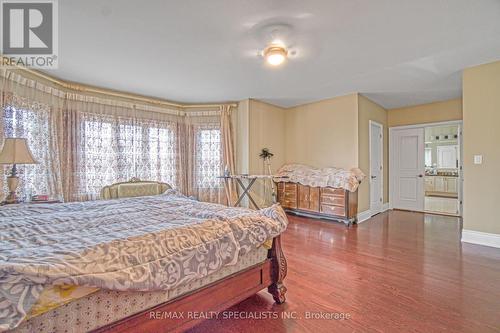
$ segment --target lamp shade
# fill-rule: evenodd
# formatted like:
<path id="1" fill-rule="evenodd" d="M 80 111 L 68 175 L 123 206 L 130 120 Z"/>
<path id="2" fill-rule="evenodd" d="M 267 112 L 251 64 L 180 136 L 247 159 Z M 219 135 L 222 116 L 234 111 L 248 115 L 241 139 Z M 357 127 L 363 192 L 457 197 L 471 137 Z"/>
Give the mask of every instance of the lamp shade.
<path id="1" fill-rule="evenodd" d="M 28 146 L 26 138 L 5 138 L 4 145 L 0 154 L 0 164 L 37 164 Z"/>

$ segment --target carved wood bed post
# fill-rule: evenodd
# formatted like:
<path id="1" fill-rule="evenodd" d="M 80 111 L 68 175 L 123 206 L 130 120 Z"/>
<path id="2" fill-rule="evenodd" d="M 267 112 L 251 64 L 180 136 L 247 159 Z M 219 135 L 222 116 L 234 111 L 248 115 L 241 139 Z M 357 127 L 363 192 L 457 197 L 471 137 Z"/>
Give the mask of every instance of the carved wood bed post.
<path id="1" fill-rule="evenodd" d="M 286 276 L 287 272 L 287 263 L 281 247 L 281 240 L 280 235 L 273 239 L 273 243 L 268 256 L 271 260 L 271 279 L 272 283 L 268 288 L 268 292 L 272 295 L 276 303 L 280 304 L 284 303 L 286 299 L 285 296 L 287 289 L 284 285 L 283 281 Z"/>

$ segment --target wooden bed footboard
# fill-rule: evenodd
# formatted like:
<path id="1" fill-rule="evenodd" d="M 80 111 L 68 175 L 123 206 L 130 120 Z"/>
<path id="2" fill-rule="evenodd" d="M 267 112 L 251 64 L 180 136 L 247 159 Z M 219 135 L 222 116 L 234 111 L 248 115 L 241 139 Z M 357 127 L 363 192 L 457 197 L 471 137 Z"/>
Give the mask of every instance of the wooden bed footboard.
<path id="1" fill-rule="evenodd" d="M 281 239 L 278 235 L 273 240 L 272 248 L 268 252 L 268 259 L 264 262 L 231 275 L 204 287 L 126 318 L 97 329 L 93 332 L 111 332 L 115 333 L 134 332 L 181 332 L 190 328 L 207 318 L 207 314 L 211 314 L 221 312 L 266 288 L 278 304 L 285 302 L 285 294 L 287 290 L 282 281 L 287 273 L 287 263 L 281 247 Z"/>
<path id="2" fill-rule="evenodd" d="M 287 264 L 286 259 L 282 250 L 281 243 L 281 239 L 279 235 L 278 237 L 274 238 L 272 247 L 269 251 L 268 257 L 271 262 L 271 269 L 270 273 L 271 277 L 271 283 L 268 287 L 268 291 L 273 297 L 276 303 L 281 304 L 285 302 L 285 295 L 287 290 L 283 283 L 284 278 L 286 277 L 287 271 Z"/>

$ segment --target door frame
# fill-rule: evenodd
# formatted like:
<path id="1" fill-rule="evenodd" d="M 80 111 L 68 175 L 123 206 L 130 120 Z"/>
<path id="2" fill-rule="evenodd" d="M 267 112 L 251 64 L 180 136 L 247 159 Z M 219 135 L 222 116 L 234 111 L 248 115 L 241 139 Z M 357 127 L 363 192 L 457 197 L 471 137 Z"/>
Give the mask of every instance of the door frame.
<path id="1" fill-rule="evenodd" d="M 459 157 L 458 158 L 459 170 L 458 189 L 459 211 L 459 216 L 463 218 L 463 183 L 464 185 L 463 178 L 463 174 L 464 156 L 463 133 L 463 121 L 460 121 L 460 123 L 458 126 L 458 153 Z"/>
<path id="2" fill-rule="evenodd" d="M 449 121 L 426 123 L 408 125 L 396 126 L 389 127 L 389 208 L 393 210 L 394 194 L 394 176 L 393 172 L 394 168 L 394 158 L 391 157 L 395 155 L 394 136 L 394 131 L 403 129 L 420 128 L 448 125 L 459 125 L 459 138 L 458 142 L 459 146 L 459 192 L 458 196 L 460 216 L 462 216 L 463 208 L 463 133 L 463 120 L 452 120 Z"/>
<path id="3" fill-rule="evenodd" d="M 384 164 L 384 128 L 383 124 L 377 122 L 369 119 L 369 181 L 370 187 L 369 191 L 369 195 L 370 213 L 372 216 L 379 213 L 383 211 L 383 207 L 384 203 L 383 204 L 384 192 L 384 171 L 385 173 Z M 372 180 L 371 176 L 372 167 L 371 169 L 372 155 L 372 125 L 380 128 L 381 135 L 379 140 L 380 150 L 380 162 L 381 166 L 380 179 L 380 193 L 382 201 L 380 204 L 380 210 L 374 210 L 372 206 L 371 193 Z"/>

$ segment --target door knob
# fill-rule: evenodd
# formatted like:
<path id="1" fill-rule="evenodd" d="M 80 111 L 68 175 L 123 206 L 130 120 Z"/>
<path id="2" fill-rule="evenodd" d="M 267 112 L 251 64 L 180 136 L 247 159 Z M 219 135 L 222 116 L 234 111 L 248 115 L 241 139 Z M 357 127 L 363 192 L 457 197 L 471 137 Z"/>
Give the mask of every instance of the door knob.
<path id="1" fill-rule="evenodd" d="M 377 177 L 375 176 L 371 176 L 371 179 L 375 179 Z"/>
<path id="2" fill-rule="evenodd" d="M 418 177 L 421 178 L 424 176 L 421 174 L 419 174 Z"/>

